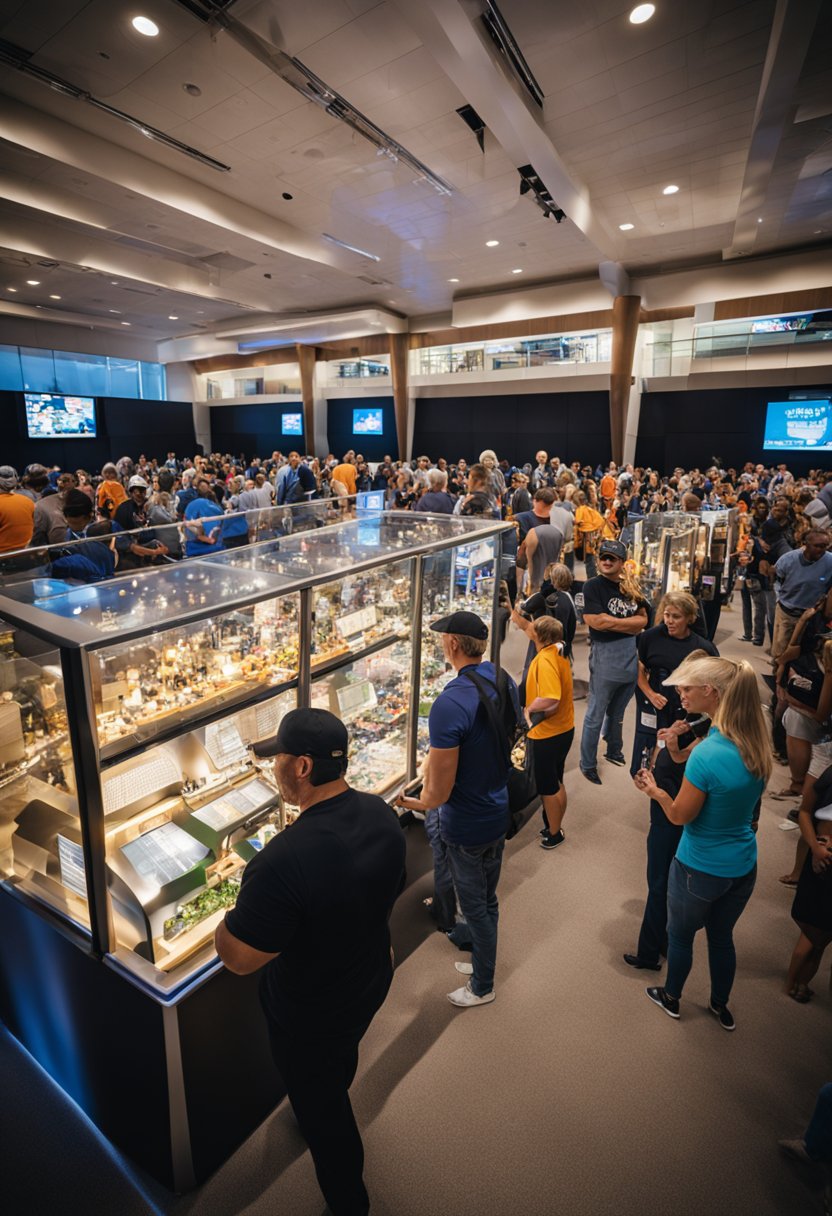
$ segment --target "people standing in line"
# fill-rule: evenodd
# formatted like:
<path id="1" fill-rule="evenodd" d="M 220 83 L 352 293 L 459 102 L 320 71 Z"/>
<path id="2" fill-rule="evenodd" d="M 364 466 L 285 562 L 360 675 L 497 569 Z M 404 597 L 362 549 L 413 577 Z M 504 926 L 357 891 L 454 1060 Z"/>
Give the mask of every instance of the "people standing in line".
<path id="1" fill-rule="evenodd" d="M 589 628 L 589 693 L 581 740 L 580 769 L 589 782 L 600 785 L 601 779 L 597 770 L 597 749 L 602 726 L 606 718 L 606 759 L 617 766 L 627 763 L 623 751 L 623 721 L 626 708 L 635 691 L 638 669 L 636 638 L 648 624 L 647 607 L 636 581 L 625 568 L 627 549 L 619 540 L 601 542 L 598 559 L 603 573 L 584 584 L 584 620 Z"/>
<path id="2" fill-rule="evenodd" d="M 431 629 L 442 635 L 444 657 L 456 673 L 433 704 L 429 718 L 430 744 L 424 786 L 418 798 L 400 796 L 397 805 L 424 813 L 439 808 L 439 837 L 445 849 L 463 919 L 448 936 L 461 949 L 472 948 L 472 961 L 455 963 L 458 972 L 471 977 L 465 985 L 447 994 L 456 1007 L 467 1008 L 487 1004 L 495 999 L 494 983 L 499 913 L 497 891 L 509 814 L 506 762 L 474 680 L 507 716 L 520 721 L 519 701 L 514 681 L 483 658 L 488 644 L 488 628 L 475 613 L 460 610 L 431 624 Z"/>
<path id="3" fill-rule="evenodd" d="M 254 748 L 259 756 L 274 756 L 276 782 L 285 801 L 301 809 L 297 821 L 273 838 L 246 867 L 236 907 L 227 913 L 216 934 L 216 949 L 225 966 L 236 975 L 247 975 L 262 969 L 261 994 L 274 1059 L 302 1133 L 310 1149 L 319 1184 L 333 1216 L 365 1216 L 371 1206 L 363 1180 L 363 1147 L 348 1094 L 356 1072 L 360 1042 L 386 997 L 394 977 L 388 918 L 405 881 L 405 840 L 396 816 L 381 798 L 352 789 L 345 779 L 349 743 L 346 727 L 330 712 L 313 708 L 287 712 L 273 741 Z"/>
<path id="4" fill-rule="evenodd" d="M 533 595 L 541 589 L 547 569 L 552 565 L 559 563 L 563 547 L 563 534 L 558 528 L 549 523 L 544 524 L 530 529 L 525 540 L 525 553 L 528 564 L 528 592 Z"/>
<path id="5" fill-rule="evenodd" d="M 789 644 L 796 624 L 803 611 L 816 603 L 818 597 L 827 593 L 832 585 L 832 553 L 828 552 L 829 536 L 827 532 L 812 528 L 805 535 L 802 548 L 791 551 L 778 559 L 774 568 L 777 601 L 772 649 L 772 660 L 776 661 Z"/>
<path id="6" fill-rule="evenodd" d="M 526 742 L 532 746 L 536 787 L 542 802 L 544 827 L 542 831 L 541 847 L 550 851 L 564 842 L 565 836 L 562 826 L 567 804 L 564 776 L 565 763 L 574 738 L 574 709 L 571 665 L 562 652 L 563 629 L 559 620 L 547 615 L 530 621 L 515 610 L 511 618 L 534 643 L 536 654 L 529 668 L 525 683 L 525 715 L 530 726 Z"/>
<path id="7" fill-rule="evenodd" d="M 656 612 L 657 624 L 641 633 L 636 641 L 639 666 L 635 698 L 636 722 L 630 773 L 633 777 L 641 767 L 644 751 L 652 752 L 659 731 L 668 727 L 683 716 L 680 701 L 674 686 L 663 685 L 666 678 L 696 649 L 713 656 L 719 653 L 714 643 L 693 631 L 698 614 L 697 600 L 687 592 L 669 592 L 661 599 Z"/>
<path id="8" fill-rule="evenodd" d="M 668 968 L 665 986 L 647 988 L 647 996 L 674 1020 L 680 1017 L 680 1002 L 693 959 L 693 941 L 698 930 L 706 928 L 711 987 L 708 1009 L 726 1030 L 736 1029 L 729 1003 L 737 964 L 732 932 L 753 891 L 756 878 L 756 815 L 772 766 L 771 751 L 760 703 L 756 674 L 748 662 L 709 657 L 687 660 L 669 679 L 678 685 L 683 707 L 690 709 L 692 688 L 717 694 L 711 730 L 687 761 L 679 793 L 675 798 L 660 788 L 650 770 L 641 769 L 634 779 L 637 788 L 659 804 L 671 823 L 684 827 L 668 879 Z"/>
<path id="9" fill-rule="evenodd" d="M 766 560 L 766 551 L 762 545 L 762 532 L 769 515 L 769 504 L 761 495 L 753 501 L 750 512 L 748 546 L 739 558 L 741 573 L 741 593 L 743 628 L 742 641 L 750 641 L 757 646 L 764 646 L 767 624 L 770 641 L 773 633 L 774 595 L 768 575 L 761 570 L 761 562 Z"/>

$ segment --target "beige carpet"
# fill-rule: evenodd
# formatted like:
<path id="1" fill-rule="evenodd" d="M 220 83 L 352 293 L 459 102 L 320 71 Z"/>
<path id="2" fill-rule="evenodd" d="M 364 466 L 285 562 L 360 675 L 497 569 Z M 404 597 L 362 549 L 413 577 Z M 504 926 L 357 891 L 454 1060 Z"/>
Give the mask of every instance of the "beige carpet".
<path id="1" fill-rule="evenodd" d="M 495 1004 L 472 1010 L 455 1010 L 444 997 L 459 981 L 452 962 L 461 956 L 436 932 L 400 964 L 389 999 L 365 1038 L 352 1098 L 367 1148 L 366 1178 L 376 1216 L 502 1216 L 506 1214 L 590 1216 L 764 1215 L 821 1212 L 820 1189 L 778 1154 L 776 1139 L 802 1131 L 820 1085 L 832 1077 L 829 962 L 818 978 L 815 1003 L 800 1007 L 782 994 L 782 980 L 797 933 L 788 915 L 792 896 L 776 879 L 791 866 L 797 833 L 777 828 L 789 804 L 763 801 L 758 887 L 736 933 L 740 968 L 732 1000 L 738 1029 L 727 1035 L 705 1009 L 709 993 L 705 941 L 699 941 L 679 1023 L 664 1016 L 643 994 L 655 973 L 633 973 L 620 958 L 634 947 L 643 904 L 648 801 L 634 791 L 626 771 L 601 763 L 602 788 L 591 786 L 577 772 L 577 741 L 569 758 L 566 844 L 552 854 L 539 849 L 536 821 L 508 846 L 500 889 L 501 921 Z M 324 1210 L 308 1156 L 285 1103 L 200 1191 L 175 1203 L 176 1213 L 317 1216 Z M 725 611 L 716 640 L 725 654 L 749 657 L 762 673 L 765 659 L 760 650 L 738 642 L 738 613 Z M 407 891 L 408 913 L 418 919 L 431 884 L 427 878 Z M 586 676 L 586 644 L 577 643 L 576 673 Z M 506 654 L 510 668 L 524 648 L 513 639 Z M 771 788 L 781 787 L 785 770 L 777 768 Z"/>

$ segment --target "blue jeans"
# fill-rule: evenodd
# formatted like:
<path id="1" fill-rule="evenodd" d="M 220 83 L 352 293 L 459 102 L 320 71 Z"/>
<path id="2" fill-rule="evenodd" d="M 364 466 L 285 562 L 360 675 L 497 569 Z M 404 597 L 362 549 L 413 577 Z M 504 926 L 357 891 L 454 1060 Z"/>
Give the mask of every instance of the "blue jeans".
<path id="1" fill-rule="evenodd" d="M 670 870 L 668 885 L 668 967 L 665 990 L 673 998 L 680 998 L 692 964 L 694 936 L 702 928 L 706 928 L 711 985 L 711 1000 L 716 1005 L 728 1004 L 736 969 L 736 955 L 733 939 L 733 930 L 753 891 L 756 879 L 756 865 L 745 875 L 735 878 L 716 876 L 688 867 L 674 857 Z"/>
<path id="2" fill-rule="evenodd" d="M 807 1153 L 813 1160 L 832 1165 L 832 1083 L 827 1083 L 820 1090 L 812 1117 L 804 1137 Z"/>
<path id="3" fill-rule="evenodd" d="M 447 846 L 440 836 L 439 810 L 430 810 L 425 817 L 425 831 L 433 854 L 434 868 L 434 894 L 431 914 L 435 920 L 439 929 L 447 932 L 454 928 L 456 921 L 456 898 L 453 879 L 447 857 Z"/>
<path id="4" fill-rule="evenodd" d="M 496 890 L 499 878 L 505 840 L 502 836 L 496 840 L 482 845 L 462 846 L 445 841 L 447 861 L 453 878 L 460 909 L 466 924 L 459 924 L 448 937 L 458 946 L 472 945 L 473 974 L 470 987 L 476 996 L 483 996 L 492 991 L 494 986 L 499 911 Z"/>
<path id="5" fill-rule="evenodd" d="M 596 769 L 598 743 L 602 726 L 606 720 L 606 749 L 608 755 L 619 756 L 623 754 L 623 721 L 626 708 L 635 691 L 637 667 L 634 660 L 631 673 L 620 665 L 606 662 L 614 655 L 613 647 L 618 647 L 616 643 L 592 645 L 589 662 L 590 676 L 587 706 L 581 739 L 580 766 L 582 771 Z"/>
<path id="6" fill-rule="evenodd" d="M 647 874 L 648 894 L 636 951 L 638 958 L 647 963 L 658 964 L 660 954 L 667 954 L 667 908 L 668 876 L 683 829 L 669 821 L 657 802 L 650 800 L 650 828 L 647 840 Z"/>

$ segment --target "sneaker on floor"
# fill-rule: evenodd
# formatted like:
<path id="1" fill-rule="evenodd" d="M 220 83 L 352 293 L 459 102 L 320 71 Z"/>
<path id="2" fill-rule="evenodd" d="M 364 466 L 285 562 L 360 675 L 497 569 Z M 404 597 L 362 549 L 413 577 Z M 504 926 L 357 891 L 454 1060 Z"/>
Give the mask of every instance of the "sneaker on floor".
<path id="1" fill-rule="evenodd" d="M 755 640 L 757 639 L 753 640 L 753 645 L 757 647 L 763 647 L 764 643 L 763 640 Z"/>
<path id="2" fill-rule="evenodd" d="M 625 953 L 623 959 L 627 965 L 635 969 L 639 969 L 659 971 L 663 968 L 661 962 L 651 963 L 643 960 L 636 955 Z"/>
<path id="3" fill-rule="evenodd" d="M 456 970 L 461 974 L 468 976 L 472 975 L 474 969 L 472 963 L 457 961 L 454 964 Z"/>
<path id="4" fill-rule="evenodd" d="M 496 994 L 494 990 L 481 996 L 474 995 L 469 981 L 466 985 L 448 994 L 448 1000 L 455 1006 L 464 1008 L 473 1007 L 490 1003 L 496 999 Z"/>
<path id="5" fill-rule="evenodd" d="M 590 782 L 597 785 L 601 785 L 602 783 L 601 779 L 596 769 L 585 770 L 581 769 L 582 775 Z"/>
<path id="6" fill-rule="evenodd" d="M 671 1017 L 678 1020 L 680 1016 L 679 1007 L 679 1000 L 668 996 L 663 987 L 647 987 L 645 991 L 650 1000 L 658 1006 Z"/>
<path id="7" fill-rule="evenodd" d="M 735 1020 L 727 1005 L 719 1006 L 710 1001 L 708 1007 L 710 1012 L 718 1019 L 721 1026 L 727 1031 L 734 1031 L 736 1028 Z"/>
<path id="8" fill-rule="evenodd" d="M 802 1139 L 780 1139 L 778 1143 L 779 1148 L 787 1155 L 803 1164 L 813 1167 L 817 1167 L 819 1163 L 813 1160 L 809 1155 L 806 1149 L 805 1141 Z"/>
<path id="9" fill-rule="evenodd" d="M 742 635 L 738 635 L 738 639 L 742 642 L 749 642 L 753 640 L 747 633 Z"/>
<path id="10" fill-rule="evenodd" d="M 554 849 L 564 842 L 565 835 L 562 829 L 553 834 L 547 833 L 540 842 L 540 847 L 549 850 Z"/>
<path id="11" fill-rule="evenodd" d="M 618 766 L 622 766 L 626 764 L 626 757 L 622 754 L 610 754 L 605 754 L 605 758 L 608 762 Z"/>

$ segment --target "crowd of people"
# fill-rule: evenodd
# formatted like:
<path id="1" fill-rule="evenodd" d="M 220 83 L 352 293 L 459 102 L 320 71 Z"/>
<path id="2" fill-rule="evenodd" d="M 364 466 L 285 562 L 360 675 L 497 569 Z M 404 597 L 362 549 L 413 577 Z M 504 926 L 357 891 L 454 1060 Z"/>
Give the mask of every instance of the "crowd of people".
<path id="1" fill-rule="evenodd" d="M 543 451 L 521 468 L 484 449 L 477 461 L 420 458 L 371 464 L 353 451 L 320 459 L 275 451 L 268 460 L 216 455 L 182 460 L 121 459 L 93 477 L 81 470 L 0 467 L 0 555 L 58 545 L 50 560 L 54 573 L 88 582 L 138 567 L 251 543 L 255 513 L 327 497 L 343 505 L 363 491 L 382 491 L 386 509 L 507 519 L 515 525 L 504 541 L 504 616 L 527 636 L 528 650 L 519 685 L 486 658 L 489 632 L 477 614 L 460 610 L 433 624 L 454 675 L 432 707 L 422 788 L 399 796 L 399 807 L 423 813 L 436 867 L 432 914 L 455 946 L 471 955 L 455 964 L 465 983 L 447 996 L 460 1009 L 489 1004 L 496 999 L 498 884 L 511 807 L 511 753 L 518 736 L 526 736 L 526 767 L 542 804 L 541 848 L 554 852 L 566 843 L 566 764 L 575 735 L 573 651 L 580 624 L 588 641 L 589 677 L 580 741 L 579 772 L 590 785 L 603 785 L 605 764 L 629 767 L 637 795 L 649 798 L 646 902 L 635 949 L 622 955 L 627 967 L 656 973 L 667 967 L 664 983 L 645 988 L 651 1003 L 678 1020 L 697 932 L 706 930 L 711 983 L 709 1011 L 726 1032 L 737 1027 L 730 1003 L 737 963 L 732 933 L 755 888 L 760 803 L 776 761 L 788 766 L 789 782 L 773 797 L 791 801 L 799 838 L 793 867 L 780 881 L 795 888 L 792 916 L 799 934 L 784 982 L 785 993 L 800 1005 L 813 999 L 812 983 L 832 937 L 832 473 L 792 474 L 785 465 L 658 471 L 631 466 L 567 464 Z M 720 656 L 714 639 L 717 618 L 704 611 L 702 588 L 669 592 L 655 605 L 644 595 L 628 545 L 634 521 L 647 514 L 680 511 L 690 514 L 736 507 L 738 524 L 723 595 L 738 594 L 743 619 L 739 642 L 766 649 L 769 660 L 770 715 L 760 703 L 769 697 L 750 662 Z M 353 1153 L 348 1163 L 331 1126 L 324 1136 L 324 1171 L 349 1169 L 359 1209 L 365 1194 L 356 1162 L 360 1146 L 346 1096 L 365 1022 L 340 1063 L 347 1079 L 338 1092 Z M 810 1161 L 832 1160 L 829 1092 L 824 1091 L 813 1130 L 783 1148 Z M 283 938 L 248 932 L 245 897 L 228 919 L 229 933 L 254 949 L 256 966 L 269 965 Z M 631 702 L 635 712 L 632 756 L 624 754 L 624 721 Z M 398 878 L 391 873 L 378 913 L 387 916 Z M 225 957 L 249 956 L 226 937 Z M 309 1143 L 318 1135 L 315 1112 L 307 1115 Z M 61 555 L 60 546 L 74 540 L 91 542 Z M 340 769 L 336 797 L 347 795 Z"/>

